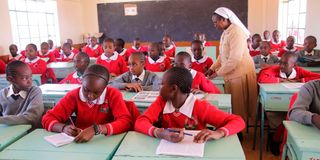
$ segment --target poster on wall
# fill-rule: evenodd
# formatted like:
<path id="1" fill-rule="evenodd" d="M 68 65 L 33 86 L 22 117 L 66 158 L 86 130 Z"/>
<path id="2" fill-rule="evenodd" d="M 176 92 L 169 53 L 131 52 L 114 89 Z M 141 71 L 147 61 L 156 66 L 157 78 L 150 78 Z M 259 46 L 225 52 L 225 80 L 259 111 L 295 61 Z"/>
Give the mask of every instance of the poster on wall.
<path id="1" fill-rule="evenodd" d="M 134 16 L 138 15 L 137 9 L 137 5 L 135 4 L 124 4 L 124 12 L 125 16 Z"/>

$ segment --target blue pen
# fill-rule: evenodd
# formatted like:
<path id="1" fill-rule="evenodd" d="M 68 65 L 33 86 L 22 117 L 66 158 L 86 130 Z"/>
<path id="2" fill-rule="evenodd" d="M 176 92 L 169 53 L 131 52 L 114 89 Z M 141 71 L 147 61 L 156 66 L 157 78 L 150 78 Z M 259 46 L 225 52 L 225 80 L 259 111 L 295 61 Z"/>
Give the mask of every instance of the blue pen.
<path id="1" fill-rule="evenodd" d="M 178 131 L 170 129 L 167 128 L 166 130 L 170 132 L 180 133 L 180 131 Z M 187 133 L 183 132 L 184 135 L 193 136 L 193 134 L 189 133 Z"/>

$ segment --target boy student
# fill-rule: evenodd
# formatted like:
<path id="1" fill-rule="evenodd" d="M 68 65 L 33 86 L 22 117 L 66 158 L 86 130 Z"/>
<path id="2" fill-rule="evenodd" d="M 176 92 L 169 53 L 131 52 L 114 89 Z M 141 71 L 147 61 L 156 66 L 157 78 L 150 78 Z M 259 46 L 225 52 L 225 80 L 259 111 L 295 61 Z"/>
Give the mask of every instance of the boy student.
<path id="1" fill-rule="evenodd" d="M 266 41 L 270 42 L 271 40 L 270 35 L 270 31 L 269 30 L 265 30 L 263 33 L 263 39 L 261 40 Z"/>
<path id="2" fill-rule="evenodd" d="M 72 47 L 71 49 L 73 49 L 70 51 L 76 54 L 80 53 L 79 52 L 79 50 L 73 47 L 73 43 L 72 39 L 68 38 L 65 42 L 65 43 L 69 43 Z"/>
<path id="3" fill-rule="evenodd" d="M 9 54 L 10 58 L 9 56 L 9 61 L 20 60 L 24 58 L 22 55 L 23 54 L 18 54 L 18 49 L 17 45 L 13 44 L 12 43 L 9 47 L 10 55 Z"/>
<path id="4" fill-rule="evenodd" d="M 136 53 L 131 54 L 128 61 L 129 71 L 115 78 L 110 84 L 112 86 L 119 89 L 125 89 L 131 91 L 139 92 L 144 90 L 147 91 L 155 91 L 159 90 L 161 81 L 159 77 L 154 73 L 144 69 L 145 65 L 145 57 L 143 53 L 139 52 L 134 52 Z"/>
<path id="5" fill-rule="evenodd" d="M 79 52 L 75 57 L 73 60 L 74 66 L 76 71 L 68 75 L 66 78 L 59 82 L 61 84 L 65 84 L 63 83 L 70 84 L 81 84 L 82 82 L 82 77 L 84 73 L 84 72 L 89 65 L 90 61 L 89 57 L 86 53 L 82 52 Z"/>
<path id="6" fill-rule="evenodd" d="M 277 55 L 281 49 L 285 47 L 286 46 L 286 42 L 282 40 L 280 40 L 280 32 L 278 30 L 274 30 L 272 34 L 272 38 L 270 42 L 270 44 L 271 52 Z"/>
<path id="7" fill-rule="evenodd" d="M 115 77 L 124 73 L 129 70 L 128 69 L 126 63 L 122 57 L 123 56 L 119 56 L 119 55 L 114 49 L 114 43 L 113 39 L 109 38 L 108 38 L 104 40 L 103 44 L 103 48 L 104 52 L 101 56 L 97 58 L 96 63 L 101 65 L 108 69 L 109 72 L 112 77 Z"/>
<path id="8" fill-rule="evenodd" d="M 292 82 L 307 82 L 311 80 L 318 79 L 320 79 L 320 74 L 314 73 L 303 69 L 303 68 L 296 66 L 297 59 L 297 55 L 293 53 L 288 52 L 283 55 L 280 60 L 279 65 L 277 65 L 261 70 L 259 74 L 258 81 L 260 83 L 274 83 L 287 82 L 285 83 Z"/>
<path id="9" fill-rule="evenodd" d="M 162 40 L 163 46 L 164 44 L 165 50 L 164 55 L 165 55 L 170 58 L 174 58 L 175 54 L 176 47 L 174 45 L 172 41 L 172 39 L 170 35 L 165 35 Z"/>
<path id="10" fill-rule="evenodd" d="M 58 60 L 64 62 L 68 62 L 73 61 L 74 58 L 76 54 L 72 52 L 72 45 L 69 43 L 64 43 L 62 46 L 61 51 L 62 49 L 62 58 Z"/>
<path id="11" fill-rule="evenodd" d="M 46 130 L 54 132 L 62 132 L 75 137 L 74 141 L 78 143 L 87 142 L 94 136 L 100 134 L 109 135 L 119 134 L 127 131 L 131 128 L 133 124 L 130 113 L 129 113 L 121 94 L 117 89 L 107 86 L 109 79 L 109 72 L 102 65 L 92 65 L 87 68 L 83 76 L 83 81 L 82 86 L 67 93 L 52 110 L 50 110 L 43 116 L 42 123 L 43 126 Z M 76 113 L 76 120 L 73 126 L 73 122 L 68 123 L 70 116 L 74 113 Z"/>
<path id="12" fill-rule="evenodd" d="M 157 42 L 154 42 L 149 45 L 149 49 L 148 56 L 147 55 L 145 66 L 146 70 L 154 72 L 163 72 L 171 68 L 171 59 L 170 61 L 169 57 L 163 56 L 162 44 Z"/>
<path id="13" fill-rule="evenodd" d="M 47 42 L 49 45 L 49 52 L 51 52 L 56 56 L 54 57 L 59 58 L 60 56 L 60 52 L 58 48 L 54 47 L 54 44 L 52 40 L 50 38 Z"/>
<path id="14" fill-rule="evenodd" d="M 289 118 L 291 121 L 295 121 L 301 123 L 305 125 L 313 125 L 319 129 L 320 129 L 320 94 L 319 90 L 320 86 L 320 80 L 315 80 L 309 82 L 302 86 L 298 94 L 297 100 L 295 102 L 292 107 L 289 111 Z"/>
<path id="15" fill-rule="evenodd" d="M 201 41 L 199 40 L 193 40 L 191 46 L 191 50 L 193 54 L 192 62 L 192 66 L 191 68 L 199 72 L 204 73 L 210 68 L 213 63 L 213 59 L 205 55 L 203 55 L 204 48 Z"/>
<path id="16" fill-rule="evenodd" d="M 99 45 L 96 37 L 92 36 L 91 38 L 90 36 L 89 44 L 85 46 L 82 50 L 84 52 L 88 54 L 90 58 L 91 57 L 96 57 L 96 58 L 100 56 L 103 52 L 103 50 L 101 46 Z"/>
<path id="17" fill-rule="evenodd" d="M 278 57 L 270 53 L 270 46 L 269 42 L 265 41 L 262 41 L 259 48 L 260 52 L 260 55 L 257 55 L 254 57 L 253 58 L 255 65 L 256 68 L 265 68 L 278 63 L 279 61 Z"/>
<path id="18" fill-rule="evenodd" d="M 34 128 L 40 126 L 39 123 L 44 110 L 41 90 L 37 87 L 32 85 L 32 73 L 28 65 L 21 61 L 13 61 L 7 65 L 6 72 L 6 78 L 11 84 L 10 86 L 5 88 L 0 91 L 0 124 L 16 125 L 21 124 L 32 124 Z"/>
<path id="19" fill-rule="evenodd" d="M 129 57 L 132 53 L 137 52 L 148 52 L 148 48 L 143 46 L 141 46 L 141 43 L 140 38 L 135 38 L 133 42 L 133 46 L 132 47 L 128 49 L 128 55 Z"/>
<path id="20" fill-rule="evenodd" d="M 253 57 L 257 55 L 260 55 L 260 44 L 262 40 L 260 35 L 258 34 L 254 34 L 251 39 L 251 43 L 248 45 L 249 51 L 251 56 Z"/>
<path id="21" fill-rule="evenodd" d="M 128 50 L 124 48 L 125 45 L 125 41 L 123 39 L 119 38 L 120 39 L 116 39 L 114 43 L 115 49 L 115 50 L 119 55 L 123 57 L 123 59 L 127 62 L 130 55 L 129 54 Z"/>
<path id="22" fill-rule="evenodd" d="M 155 102 L 146 110 L 144 114 L 138 117 L 135 124 L 135 130 L 137 131 L 156 138 L 165 139 L 172 142 L 180 142 L 184 137 L 184 129 L 191 130 L 202 130 L 196 135 L 194 135 L 194 142 L 198 143 L 202 143 L 209 140 L 219 139 L 240 132 L 245 126 L 243 119 L 239 116 L 231 114 L 221 111 L 207 102 L 207 101 L 197 99 L 191 92 L 191 87 L 193 79 L 189 70 L 179 67 L 174 67 L 165 72 L 162 81 L 162 86 L 160 92 L 160 96 L 158 96 Z M 207 123 L 214 126 L 218 129 L 214 131 L 206 129 Z"/>
<path id="23" fill-rule="evenodd" d="M 312 66 L 317 65 L 317 63 L 312 61 L 312 59 L 319 59 L 320 57 L 320 51 L 315 49 L 314 49 L 317 45 L 317 41 L 316 37 L 312 36 L 307 36 L 304 40 L 304 46 L 303 50 L 296 52 L 299 58 L 298 61 L 299 61 L 298 64 L 300 66 Z"/>
<path id="24" fill-rule="evenodd" d="M 56 60 L 56 58 L 54 52 L 49 52 L 49 44 L 46 42 L 42 42 L 40 46 L 40 51 L 38 55 L 40 58 L 48 58 L 50 59 L 46 62 L 48 63 L 55 62 Z"/>
<path id="25" fill-rule="evenodd" d="M 293 36 L 288 36 L 286 40 L 286 47 L 283 47 L 285 48 L 279 50 L 279 52 L 277 56 L 280 57 L 285 53 L 287 52 L 291 52 L 294 53 L 298 51 L 298 49 L 294 46 L 295 42 L 295 37 Z"/>
<path id="26" fill-rule="evenodd" d="M 206 78 L 204 74 L 193 69 L 191 69 L 191 57 L 189 53 L 185 52 L 179 52 L 176 56 L 174 60 L 175 62 L 175 67 L 180 67 L 185 68 L 189 70 L 191 74 L 193 79 L 192 84 L 192 92 L 196 94 L 197 93 L 207 92 L 208 93 L 214 93 L 218 94 L 222 92 L 211 82 L 211 81 Z"/>

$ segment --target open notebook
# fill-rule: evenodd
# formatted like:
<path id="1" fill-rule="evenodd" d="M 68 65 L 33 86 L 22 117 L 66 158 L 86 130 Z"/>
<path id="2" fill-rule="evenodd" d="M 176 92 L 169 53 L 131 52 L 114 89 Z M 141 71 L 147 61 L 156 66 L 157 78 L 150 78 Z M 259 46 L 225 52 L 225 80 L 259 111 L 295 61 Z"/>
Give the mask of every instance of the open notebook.
<path id="1" fill-rule="evenodd" d="M 59 133 L 57 134 L 56 134 L 49 136 L 44 137 L 45 140 L 51 144 L 56 147 L 59 147 L 73 142 L 74 139 L 75 138 L 64 133 Z"/>
<path id="2" fill-rule="evenodd" d="M 156 154 L 169 155 L 183 156 L 196 157 L 203 157 L 204 155 L 204 151 L 205 143 L 197 143 L 193 142 L 193 139 L 195 135 L 201 131 L 195 131 L 185 130 L 185 133 L 190 133 L 194 135 L 194 136 L 191 136 L 185 135 L 183 140 L 181 142 L 177 143 L 170 142 L 166 140 L 162 139 L 159 144 L 156 151 Z"/>

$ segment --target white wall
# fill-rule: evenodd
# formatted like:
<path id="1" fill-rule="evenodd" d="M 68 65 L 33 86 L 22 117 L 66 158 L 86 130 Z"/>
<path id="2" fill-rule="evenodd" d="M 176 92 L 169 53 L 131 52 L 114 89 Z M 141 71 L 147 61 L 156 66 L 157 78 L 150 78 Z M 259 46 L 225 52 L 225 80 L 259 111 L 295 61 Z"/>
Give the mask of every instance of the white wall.
<path id="1" fill-rule="evenodd" d="M 320 0 L 308 0 L 307 6 L 306 27 L 305 36 L 307 36 L 312 35 L 316 37 L 318 41 L 318 46 L 315 48 L 320 49 L 320 25 L 319 21 L 320 9 L 319 10 L 320 4 Z"/>
<path id="2" fill-rule="evenodd" d="M 8 1 L 4 0 L 0 0 L 0 16 L 1 20 L 0 33 L 0 55 L 2 54 L 9 53 L 9 49 L 8 48 L 9 46 L 12 42 L 13 41 L 12 36 L 10 20 L 8 4 Z"/>

